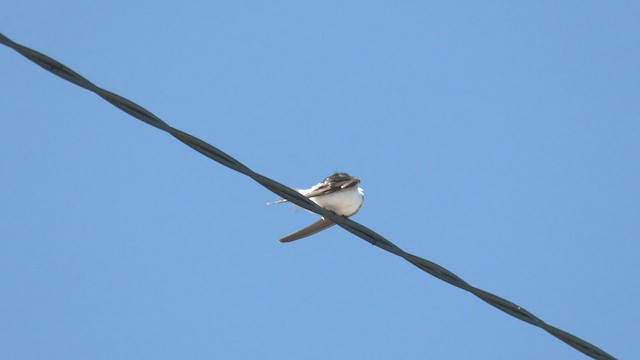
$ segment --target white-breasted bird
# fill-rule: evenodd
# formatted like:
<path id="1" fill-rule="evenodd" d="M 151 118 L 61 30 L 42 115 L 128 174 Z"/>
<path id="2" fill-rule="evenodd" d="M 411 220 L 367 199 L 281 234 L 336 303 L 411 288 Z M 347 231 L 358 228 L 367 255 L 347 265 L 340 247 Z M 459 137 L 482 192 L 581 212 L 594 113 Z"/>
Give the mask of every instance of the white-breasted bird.
<path id="1" fill-rule="evenodd" d="M 349 217 L 353 215 L 359 211 L 364 201 L 364 194 L 363 189 L 356 186 L 360 183 L 360 179 L 353 177 L 346 173 L 335 173 L 309 189 L 302 189 L 296 190 L 302 195 L 308 198 L 321 207 L 342 216 Z M 335 224 L 324 217 L 318 221 L 303 229 L 283 237 L 280 241 L 284 243 L 294 241 L 315 234 Z M 286 198 L 269 204 L 287 202 Z"/>

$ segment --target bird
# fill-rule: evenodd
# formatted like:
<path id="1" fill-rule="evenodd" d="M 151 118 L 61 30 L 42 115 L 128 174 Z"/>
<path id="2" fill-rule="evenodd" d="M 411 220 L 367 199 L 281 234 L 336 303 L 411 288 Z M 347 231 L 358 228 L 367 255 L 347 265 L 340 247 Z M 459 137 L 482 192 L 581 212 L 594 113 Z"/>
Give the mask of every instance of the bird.
<path id="1" fill-rule="evenodd" d="M 360 209 L 364 201 L 364 190 L 356 185 L 360 184 L 360 179 L 353 177 L 346 173 L 342 172 L 337 172 L 308 189 L 296 189 L 299 193 L 323 208 L 345 217 L 349 217 L 357 213 Z M 323 217 L 321 219 L 305 228 L 284 237 L 279 240 L 282 243 L 286 243 L 301 239 L 319 232 L 328 228 L 335 224 L 330 220 Z M 284 203 L 289 201 L 282 199 L 268 204 Z"/>

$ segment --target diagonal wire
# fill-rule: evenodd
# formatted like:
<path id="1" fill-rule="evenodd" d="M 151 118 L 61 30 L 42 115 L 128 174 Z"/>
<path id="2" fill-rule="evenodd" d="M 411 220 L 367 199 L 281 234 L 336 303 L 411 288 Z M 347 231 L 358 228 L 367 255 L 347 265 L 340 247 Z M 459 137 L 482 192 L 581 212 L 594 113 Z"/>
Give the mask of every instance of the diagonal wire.
<path id="1" fill-rule="evenodd" d="M 57 61 L 41 53 L 14 42 L 0 32 L 0 43 L 11 48 L 48 71 L 72 83 L 96 94 L 130 115 L 152 126 L 169 133 L 183 143 L 211 159 L 251 178 L 269 190 L 297 205 L 331 220 L 346 230 L 368 242 L 386 251 L 401 257 L 420 269 L 443 281 L 471 293 L 487 303 L 508 314 L 532 325 L 542 329 L 593 359 L 615 359 L 614 357 L 592 344 L 569 333 L 548 324 L 518 305 L 496 295 L 472 286 L 450 271 L 435 263 L 406 252 L 376 232 L 358 223 L 322 208 L 289 187 L 255 172 L 229 155 L 202 140 L 169 125 L 153 114 L 139 105 L 121 96 L 108 91 L 99 87 L 69 68 Z"/>

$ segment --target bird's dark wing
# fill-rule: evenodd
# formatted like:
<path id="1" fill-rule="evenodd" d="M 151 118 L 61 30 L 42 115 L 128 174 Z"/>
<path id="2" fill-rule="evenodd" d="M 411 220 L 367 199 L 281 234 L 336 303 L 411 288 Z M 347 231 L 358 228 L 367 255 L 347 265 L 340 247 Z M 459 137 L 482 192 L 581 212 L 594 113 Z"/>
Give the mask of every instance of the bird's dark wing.
<path id="1" fill-rule="evenodd" d="M 309 198 L 317 196 L 324 195 L 334 192 L 343 190 L 349 188 L 358 184 L 359 180 L 351 177 L 347 177 L 335 178 L 329 177 L 323 182 L 311 188 L 310 192 L 305 194 L 306 197 Z"/>

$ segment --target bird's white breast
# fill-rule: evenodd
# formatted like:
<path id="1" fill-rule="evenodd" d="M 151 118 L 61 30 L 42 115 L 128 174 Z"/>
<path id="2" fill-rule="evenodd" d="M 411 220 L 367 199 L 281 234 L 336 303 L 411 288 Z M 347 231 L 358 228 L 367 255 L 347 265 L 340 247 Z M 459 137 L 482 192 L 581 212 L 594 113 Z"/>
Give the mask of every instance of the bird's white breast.
<path id="1" fill-rule="evenodd" d="M 332 211 L 341 216 L 350 216 L 358 212 L 363 203 L 364 199 L 363 189 L 354 187 L 349 190 L 335 192 L 310 198 L 314 202 L 323 208 Z"/>

